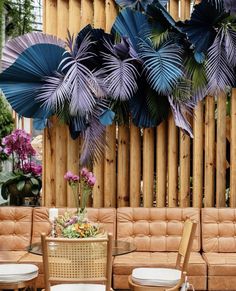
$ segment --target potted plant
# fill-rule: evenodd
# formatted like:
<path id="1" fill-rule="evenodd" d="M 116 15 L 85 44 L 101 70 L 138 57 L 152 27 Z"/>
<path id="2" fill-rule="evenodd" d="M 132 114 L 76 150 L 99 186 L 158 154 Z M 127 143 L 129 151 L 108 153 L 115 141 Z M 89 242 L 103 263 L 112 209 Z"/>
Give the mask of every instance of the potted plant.
<path id="1" fill-rule="evenodd" d="M 0 150 L 8 156 L 12 163 L 12 170 L 5 172 L 4 171 L 0 173 L 0 180 L 1 194 L 4 199 L 8 199 L 8 196 L 10 196 L 10 205 L 23 205 L 25 197 L 34 197 L 35 203 L 37 202 L 39 197 L 42 184 L 41 179 L 42 169 L 41 165 L 37 164 L 34 158 L 36 153 L 31 144 L 31 136 L 23 130 L 17 129 L 9 135 L 2 139 L 2 144 L 3 146 Z"/>

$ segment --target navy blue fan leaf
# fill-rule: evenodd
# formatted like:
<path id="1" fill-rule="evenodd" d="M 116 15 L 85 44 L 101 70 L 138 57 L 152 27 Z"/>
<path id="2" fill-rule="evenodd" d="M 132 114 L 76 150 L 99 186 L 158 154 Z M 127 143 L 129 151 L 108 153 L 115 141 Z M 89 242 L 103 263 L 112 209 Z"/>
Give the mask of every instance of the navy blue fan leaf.
<path id="1" fill-rule="evenodd" d="M 170 40 L 165 42 L 160 46 L 155 49 L 150 41 L 147 42 L 143 41 L 140 44 L 140 57 L 143 61 L 148 83 L 150 84 L 152 88 L 160 94 L 166 95 L 170 94 L 177 83 L 180 77 L 183 75 L 182 66 L 183 61 L 182 56 L 182 49 L 176 44 Z"/>
<path id="2" fill-rule="evenodd" d="M 139 89 L 129 102 L 130 111 L 132 120 L 134 124 L 138 127 L 142 127 L 146 128 L 150 127 L 154 127 L 161 123 L 165 119 L 167 118 L 169 110 L 169 102 L 165 96 L 161 96 L 151 89 L 146 80 L 145 76 L 140 76 Z"/>
<path id="3" fill-rule="evenodd" d="M 64 56 L 65 49 L 57 45 L 51 44 L 37 44 L 31 46 L 20 54 L 14 63 L 0 74 L 0 87 L 3 91 L 7 99 L 15 111 L 22 116 L 31 118 L 46 118 L 51 114 L 51 110 L 42 107 L 42 102 L 36 98 L 45 83 L 44 76 L 53 76 Z"/>
<path id="4" fill-rule="evenodd" d="M 77 116 L 70 116 L 69 119 L 69 128 L 70 134 L 72 138 L 72 139 L 76 139 L 81 133 L 85 131 L 88 125 L 87 119 L 85 117 Z"/>
<path id="5" fill-rule="evenodd" d="M 147 16 L 141 12 L 135 11 L 129 8 L 127 8 L 123 10 L 117 16 L 112 28 L 112 32 L 115 33 L 117 32 L 121 37 L 128 37 L 132 45 L 136 52 L 138 52 L 138 44 L 140 41 L 140 39 L 145 39 L 147 35 L 149 35 L 152 29 L 150 24 L 149 24 Z"/>
<path id="6" fill-rule="evenodd" d="M 208 0 L 204 0 L 199 4 L 194 6 L 194 9 L 191 16 L 190 20 L 186 20 L 185 22 L 180 22 L 176 24 L 181 30 L 182 32 L 186 33 L 189 40 L 194 47 L 195 51 L 200 53 L 202 52 L 206 53 L 208 49 L 212 44 L 216 36 L 217 30 L 217 26 L 223 18 L 227 16 L 226 12 L 223 8 L 223 5 L 219 5 L 217 6 L 212 3 L 207 1 Z"/>
<path id="7" fill-rule="evenodd" d="M 156 0 L 154 0 L 152 3 L 147 6 L 146 13 L 149 16 L 154 20 L 156 20 L 155 25 L 159 25 L 163 27 L 163 29 L 167 29 L 173 27 L 175 27 L 176 22 L 175 21 L 165 8 L 163 5 L 161 5 L 160 1 Z"/>
<path id="8" fill-rule="evenodd" d="M 120 7 L 125 8 L 130 7 L 128 8 L 133 8 L 139 10 L 145 10 L 148 4 L 149 4 L 153 1 L 151 0 L 115 0 L 115 1 Z"/>

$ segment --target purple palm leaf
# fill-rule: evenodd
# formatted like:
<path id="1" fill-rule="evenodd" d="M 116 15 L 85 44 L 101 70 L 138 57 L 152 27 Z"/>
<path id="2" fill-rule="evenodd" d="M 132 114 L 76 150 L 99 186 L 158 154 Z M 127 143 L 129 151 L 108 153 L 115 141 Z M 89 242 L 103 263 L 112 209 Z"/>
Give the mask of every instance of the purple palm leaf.
<path id="1" fill-rule="evenodd" d="M 29 47 L 36 44 L 53 44 L 64 48 L 66 43 L 62 40 L 54 36 L 45 34 L 43 33 L 36 32 L 32 32 L 15 38 L 8 41 L 5 46 L 3 50 L 2 57 L 2 70 L 3 70 L 7 69 L 10 65 L 14 63 L 15 61 L 23 51 L 24 51 Z"/>
<path id="2" fill-rule="evenodd" d="M 223 27 L 221 28 L 218 33 L 212 45 L 208 51 L 208 61 L 206 67 L 208 82 L 209 87 L 208 88 L 209 93 L 213 95 L 225 90 L 227 86 L 233 86 L 235 79 L 235 77 L 232 64 L 229 63 L 228 55 L 232 55 L 232 54 L 228 48 L 226 53 L 226 39 Z"/>
<path id="3" fill-rule="evenodd" d="M 43 105 L 47 111 L 50 111 L 58 113 L 62 110 L 66 101 L 69 102 L 69 96 L 70 98 L 69 90 L 64 81 L 64 76 L 56 72 L 55 76 L 53 76 L 45 78 L 45 83 L 39 91 L 40 93 L 37 95 L 36 100 L 39 100 Z"/>
<path id="4" fill-rule="evenodd" d="M 230 65 L 231 64 L 232 66 L 236 66 L 236 31 L 235 31 L 231 29 L 227 29 L 225 35 L 225 48 L 227 56 Z"/>
<path id="5" fill-rule="evenodd" d="M 139 73 L 135 65 L 136 59 L 130 55 L 130 46 L 127 41 L 123 40 L 121 41 L 123 42 L 115 46 L 110 43 L 106 42 L 106 47 L 110 53 L 102 53 L 104 62 L 103 67 L 100 73 L 105 76 L 104 81 L 108 89 L 108 92 L 112 99 L 117 100 L 124 101 L 130 99 L 137 90 L 138 88 L 137 80 Z"/>
<path id="6" fill-rule="evenodd" d="M 188 116 L 189 116 L 193 115 L 192 110 L 194 106 L 191 102 L 186 103 L 176 100 L 173 96 L 169 96 L 168 98 L 171 108 L 172 112 L 175 122 L 176 126 L 180 127 L 181 129 L 193 138 L 193 135 L 192 128 L 188 120 Z"/>
<path id="7" fill-rule="evenodd" d="M 90 38 L 90 34 L 88 34 L 83 40 L 80 45 L 77 53 L 74 58 L 71 54 L 63 60 L 60 65 L 62 71 L 65 72 L 64 82 L 68 87 L 70 91 L 71 96 L 70 105 L 70 114 L 83 116 L 89 113 L 92 113 L 93 109 L 96 104 L 95 96 L 100 95 L 100 87 L 97 81 L 97 79 L 93 72 L 89 70 L 86 66 L 86 62 L 94 57 L 94 53 L 90 52 L 90 48 L 93 43 Z"/>
<path id="8" fill-rule="evenodd" d="M 82 152 L 80 160 L 81 165 L 88 165 L 92 163 L 92 161 L 96 162 L 97 161 L 103 156 L 104 150 L 106 146 L 106 143 L 104 143 L 105 135 L 105 131 L 106 127 L 100 123 L 99 118 L 104 111 L 105 110 L 109 107 L 109 101 L 105 99 L 101 101 L 99 99 L 94 110 L 93 115 L 92 114 L 89 123 L 89 125 L 83 135 L 84 138 L 82 148 Z"/>

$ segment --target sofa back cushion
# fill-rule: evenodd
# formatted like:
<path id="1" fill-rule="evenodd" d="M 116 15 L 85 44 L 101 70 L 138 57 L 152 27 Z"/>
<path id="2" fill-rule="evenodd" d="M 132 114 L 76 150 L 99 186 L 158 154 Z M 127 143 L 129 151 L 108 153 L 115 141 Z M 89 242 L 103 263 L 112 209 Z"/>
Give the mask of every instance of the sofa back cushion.
<path id="1" fill-rule="evenodd" d="M 137 246 L 137 251 L 177 251 L 182 235 L 184 221 L 188 218 L 194 220 L 198 223 L 193 244 L 193 251 L 200 251 L 200 210 L 196 208 L 137 208 L 125 207 L 117 209 L 117 239 L 125 240 L 133 243 Z"/>
<path id="2" fill-rule="evenodd" d="M 87 218 L 91 221 L 99 224 L 100 228 L 104 230 L 111 233 L 112 233 L 114 237 L 116 233 L 116 209 L 112 208 L 100 208 L 102 209 L 94 208 L 87 208 Z M 33 222 L 32 239 L 32 243 L 39 242 L 41 238 L 41 233 L 45 232 L 43 233 L 49 234 L 51 229 L 51 225 L 49 219 L 49 208 L 45 207 L 36 207 L 38 208 L 34 208 L 33 215 Z M 59 208 L 59 215 L 62 215 L 65 211 L 74 212 L 77 210 L 74 208 Z"/>
<path id="3" fill-rule="evenodd" d="M 25 250 L 29 246 L 31 241 L 32 223 L 32 207 L 7 207 L 3 206 L 5 207 L 0 207 L 0 251 L 20 251 Z"/>
<path id="4" fill-rule="evenodd" d="M 236 208 L 202 208 L 202 247 L 204 252 L 236 252 Z"/>

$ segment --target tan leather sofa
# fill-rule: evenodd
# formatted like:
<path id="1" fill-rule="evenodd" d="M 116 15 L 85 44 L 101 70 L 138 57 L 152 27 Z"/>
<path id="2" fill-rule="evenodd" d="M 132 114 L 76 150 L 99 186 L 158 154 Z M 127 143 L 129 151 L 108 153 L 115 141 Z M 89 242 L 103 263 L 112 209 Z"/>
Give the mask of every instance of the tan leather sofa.
<path id="1" fill-rule="evenodd" d="M 230 208 L 222 208 L 218 209 L 214 208 L 206 208 L 202 210 L 202 241 L 203 257 L 208 266 L 208 290 L 236 290 L 236 209 Z"/>
<path id="2" fill-rule="evenodd" d="M 104 208 L 100 209 L 88 208 L 88 218 L 92 221 L 99 223 L 103 229 L 111 233 L 120 240 L 134 242 L 137 248 L 135 252 L 115 257 L 113 263 L 113 288 L 124 289 L 128 288 L 128 276 L 135 267 L 174 267 L 176 254 L 181 237 L 184 219 L 189 218 L 196 220 L 198 224 L 190 260 L 188 275 L 190 281 L 197 290 L 220 290 L 236 290 L 236 209 L 228 208 L 217 209 L 213 208 L 206 208 L 201 210 L 196 208 L 117 208 Z M 48 208 L 42 207 L 35 208 L 27 207 L 0 207 L 0 263 L 13 262 L 38 264 L 40 272 L 37 283 L 38 287 L 44 287 L 42 261 L 42 256 L 32 254 L 27 252 L 27 247 L 32 243 L 40 241 L 40 232 L 50 233 L 50 223 L 48 219 Z M 63 213 L 67 208 L 61 208 L 58 213 Z"/>
<path id="3" fill-rule="evenodd" d="M 207 265 L 201 256 L 199 252 L 201 248 L 200 227 L 200 210 L 196 208 L 117 208 L 117 239 L 131 242 L 135 244 L 137 248 L 136 251 L 125 255 L 115 257 L 113 264 L 113 288 L 125 289 L 128 288 L 128 277 L 134 268 L 139 267 L 174 267 L 179 243 L 182 235 L 183 224 L 187 217 L 196 220 L 198 224 L 193 246 L 193 252 L 190 258 L 189 271 L 188 275 L 190 282 L 194 284 L 195 289 L 202 290 L 206 290 Z"/>
<path id="4" fill-rule="evenodd" d="M 39 268 L 39 275 L 37 281 L 37 287 L 42 288 L 44 287 L 43 269 L 42 262 L 42 256 L 36 255 L 28 252 L 27 247 L 32 243 L 40 241 L 40 236 L 41 232 L 50 233 L 50 223 L 48 217 L 48 213 L 49 209 L 44 207 L 33 208 L 29 207 L 0 207 L 0 263 L 12 262 L 27 263 L 35 263 Z M 93 208 L 87 208 L 87 215 L 89 220 L 98 223 L 102 229 L 111 233 L 112 233 L 115 238 L 116 232 L 116 210 L 113 208 L 103 208 L 99 209 Z M 59 208 L 59 214 L 63 213 L 67 210 L 71 211 L 76 209 Z"/>

